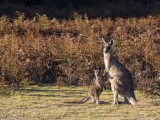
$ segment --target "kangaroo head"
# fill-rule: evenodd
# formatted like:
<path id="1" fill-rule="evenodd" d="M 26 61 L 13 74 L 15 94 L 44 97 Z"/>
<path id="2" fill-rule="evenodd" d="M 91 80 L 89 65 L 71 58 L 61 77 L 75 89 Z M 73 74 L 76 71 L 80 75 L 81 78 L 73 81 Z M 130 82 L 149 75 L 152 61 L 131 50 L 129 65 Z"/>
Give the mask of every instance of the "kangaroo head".
<path id="1" fill-rule="evenodd" d="M 101 67 L 94 67 L 95 76 L 99 76 L 100 75 Z"/>
<path id="2" fill-rule="evenodd" d="M 102 39 L 102 40 L 104 44 L 103 53 L 105 54 L 112 53 L 113 49 L 112 47 L 113 45 L 113 40 L 112 40 L 108 43 L 107 44 L 103 38 Z"/>

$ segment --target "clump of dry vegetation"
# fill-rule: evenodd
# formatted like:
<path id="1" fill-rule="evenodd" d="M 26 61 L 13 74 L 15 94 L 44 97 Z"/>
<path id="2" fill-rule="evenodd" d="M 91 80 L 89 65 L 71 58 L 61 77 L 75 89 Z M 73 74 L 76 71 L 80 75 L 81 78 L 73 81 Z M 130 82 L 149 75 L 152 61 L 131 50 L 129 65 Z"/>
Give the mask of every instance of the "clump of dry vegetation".
<path id="1" fill-rule="evenodd" d="M 112 21 L 110 18 L 104 19 L 96 18 L 98 19 L 88 19 L 87 15 L 81 16 L 76 13 L 68 20 L 48 19 L 47 15 L 38 15 L 34 18 L 30 20 L 25 17 L 24 13 L 17 12 L 15 19 L 11 19 L 6 16 L 2 16 L 0 19 L 0 81 L 2 86 L 8 85 L 11 88 L 16 88 L 28 84 L 51 83 L 55 83 L 58 85 L 83 85 L 88 84 L 93 76 L 93 65 L 99 65 L 103 66 L 102 44 L 101 39 L 103 36 L 108 42 L 111 38 L 115 40 L 115 54 L 122 63 L 126 65 L 136 78 L 136 82 L 137 88 L 146 92 L 149 92 L 157 94 L 157 89 L 160 89 L 160 81 L 158 77 L 160 70 L 160 38 L 159 34 L 160 30 L 160 17 L 150 16 L 143 18 L 130 18 L 126 19 L 118 18 Z"/>

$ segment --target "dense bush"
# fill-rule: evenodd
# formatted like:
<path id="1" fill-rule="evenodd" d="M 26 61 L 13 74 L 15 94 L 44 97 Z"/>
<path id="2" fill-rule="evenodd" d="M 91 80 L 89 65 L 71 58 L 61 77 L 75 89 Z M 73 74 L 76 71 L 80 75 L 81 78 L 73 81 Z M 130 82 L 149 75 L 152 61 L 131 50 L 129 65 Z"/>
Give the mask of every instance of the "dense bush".
<path id="1" fill-rule="evenodd" d="M 86 15 L 80 16 L 76 12 L 70 20 L 61 20 L 53 19 L 49 20 L 46 15 L 38 15 L 31 20 L 28 20 L 23 13 L 18 13 L 15 19 L 11 20 L 6 16 L 0 17 L 0 78 L 1 84 L 8 85 L 13 88 L 28 84 L 49 83 L 55 83 L 58 85 L 85 85 L 90 83 L 94 75 L 93 70 L 93 65 L 99 65 L 103 66 L 103 58 L 102 49 L 103 45 L 101 41 L 102 36 L 107 42 L 111 39 L 115 39 L 115 54 L 120 61 L 127 66 L 127 67 L 136 78 L 136 82 L 137 88 L 146 92 L 158 93 L 156 90 L 160 89 L 160 81 L 158 77 L 160 70 L 160 40 L 159 36 L 160 28 L 160 17 L 149 16 L 145 18 L 132 18 L 126 19 L 118 18 L 114 21 L 110 19 L 93 19 L 89 20 Z"/>
<path id="2" fill-rule="evenodd" d="M 0 16 L 5 15 L 12 17 L 14 17 L 14 15 L 16 11 L 21 11 L 25 13 L 27 17 L 32 18 L 37 14 L 35 13 L 44 14 L 45 14 L 51 18 L 55 17 L 56 18 L 64 18 L 68 19 L 73 12 L 76 12 L 83 15 L 83 14 L 87 13 L 88 17 L 91 18 L 96 18 L 100 17 L 103 18 L 110 17 L 114 19 L 117 17 L 129 18 L 130 17 L 140 17 L 150 15 L 156 15 L 160 13 L 160 1 L 158 0 L 1 0 L 0 3 Z"/>

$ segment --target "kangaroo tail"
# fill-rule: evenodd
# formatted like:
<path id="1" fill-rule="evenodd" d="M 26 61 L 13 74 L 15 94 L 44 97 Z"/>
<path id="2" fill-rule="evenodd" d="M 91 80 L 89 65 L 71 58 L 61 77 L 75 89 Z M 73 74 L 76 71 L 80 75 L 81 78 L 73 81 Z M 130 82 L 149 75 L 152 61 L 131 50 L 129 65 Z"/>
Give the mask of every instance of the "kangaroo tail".
<path id="1" fill-rule="evenodd" d="M 79 100 L 79 104 L 81 104 L 87 102 L 90 98 L 91 97 L 88 96 L 84 97 L 80 102 Z"/>
<path id="2" fill-rule="evenodd" d="M 133 105 L 135 105 L 137 102 L 136 98 L 132 97 L 129 99 L 129 102 Z"/>

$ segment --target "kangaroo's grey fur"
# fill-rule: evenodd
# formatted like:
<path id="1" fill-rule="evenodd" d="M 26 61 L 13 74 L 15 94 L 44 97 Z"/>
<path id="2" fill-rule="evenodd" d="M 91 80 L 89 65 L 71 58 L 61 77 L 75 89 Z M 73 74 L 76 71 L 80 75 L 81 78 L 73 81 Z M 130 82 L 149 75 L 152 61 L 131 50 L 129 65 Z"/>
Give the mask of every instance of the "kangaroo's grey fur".
<path id="1" fill-rule="evenodd" d="M 103 38 L 102 40 L 104 43 L 104 47 L 103 51 L 105 67 L 105 71 L 108 75 L 108 78 L 111 84 L 112 92 L 113 90 L 114 100 L 113 104 L 118 104 L 118 95 L 120 95 L 124 97 L 124 102 L 128 103 L 128 102 L 134 105 L 137 101 L 134 92 L 134 85 L 132 77 L 130 71 L 115 58 L 112 53 L 113 50 L 112 49 L 113 41 L 110 41 L 110 43 L 106 43 Z"/>
<path id="2" fill-rule="evenodd" d="M 95 68 L 95 78 L 94 82 L 90 85 L 88 91 L 88 95 L 82 99 L 79 103 L 84 103 L 88 101 L 90 99 L 92 99 L 92 102 L 98 104 L 99 104 L 99 97 L 104 89 L 105 90 L 106 90 L 106 86 L 105 82 L 102 78 L 100 74 L 100 66 L 99 68 Z"/>

